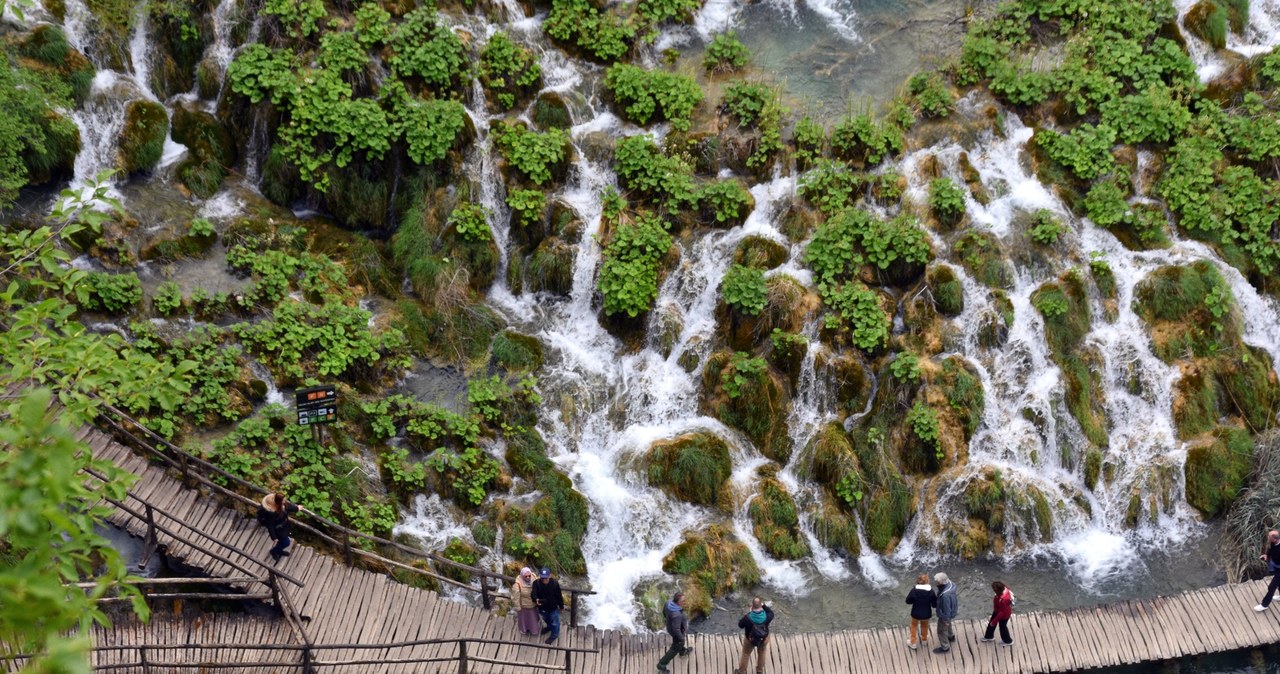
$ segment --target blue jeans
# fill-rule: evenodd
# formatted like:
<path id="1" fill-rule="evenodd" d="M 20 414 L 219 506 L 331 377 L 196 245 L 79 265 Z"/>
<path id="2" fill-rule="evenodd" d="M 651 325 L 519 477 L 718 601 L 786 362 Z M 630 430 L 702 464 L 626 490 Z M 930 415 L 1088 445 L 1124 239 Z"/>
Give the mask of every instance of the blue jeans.
<path id="1" fill-rule="evenodd" d="M 557 639 L 560 631 L 560 613 L 559 609 L 550 611 L 539 609 L 539 612 L 546 626 L 550 628 L 549 638 L 553 640 Z"/>
<path id="2" fill-rule="evenodd" d="M 287 532 L 283 532 L 278 539 L 275 546 L 271 548 L 270 553 L 273 556 L 279 556 L 291 545 L 291 540 Z"/>

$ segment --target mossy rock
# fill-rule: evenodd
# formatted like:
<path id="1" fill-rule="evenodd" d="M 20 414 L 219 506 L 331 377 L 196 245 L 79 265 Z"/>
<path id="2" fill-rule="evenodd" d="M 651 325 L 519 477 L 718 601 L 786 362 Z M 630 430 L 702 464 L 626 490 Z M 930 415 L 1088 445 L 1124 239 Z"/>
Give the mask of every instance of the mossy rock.
<path id="1" fill-rule="evenodd" d="M 1147 322 L 1155 354 L 1167 363 L 1188 355 L 1199 357 L 1211 356 L 1240 342 L 1240 318 L 1230 288 L 1217 269 L 1208 261 L 1200 261 L 1188 266 L 1164 266 L 1153 271 L 1137 285 L 1134 291 L 1134 310 Z"/>
<path id="2" fill-rule="evenodd" d="M 151 240 L 140 250 L 140 259 L 145 260 L 175 260 L 202 257 L 217 241 L 217 233 L 205 235 L 194 234 L 189 232 L 176 236 L 164 237 Z"/>
<path id="3" fill-rule="evenodd" d="M 1096 488 L 1101 471 L 1103 460 L 1103 455 L 1101 450 L 1096 447 L 1090 447 L 1086 449 L 1083 464 L 1083 476 L 1086 487 L 1092 491 Z"/>
<path id="4" fill-rule="evenodd" d="M 926 281 L 938 312 L 948 316 L 956 316 L 964 311 L 964 293 L 963 286 L 952 267 L 945 264 L 936 264 L 929 267 L 926 273 Z"/>
<path id="5" fill-rule="evenodd" d="M 1280 389 L 1270 355 L 1260 348 L 1242 345 L 1240 355 L 1225 353 L 1219 356 L 1216 375 L 1225 394 L 1224 398 L 1245 421 L 1247 426 L 1255 432 L 1261 432 L 1276 425 L 1277 410 L 1280 406 Z"/>
<path id="6" fill-rule="evenodd" d="M 1014 517 L 1019 529 L 1031 535 L 1030 538 L 1043 542 L 1053 541 L 1053 509 L 1048 499 L 1042 490 L 1034 485 L 1028 485 L 1020 491 L 1012 495 L 1010 499 L 1010 508 L 1007 516 Z"/>
<path id="7" fill-rule="evenodd" d="M 561 95 L 555 92 L 544 92 L 539 94 L 533 105 L 531 119 L 538 128 L 545 131 L 550 128 L 555 128 L 567 130 L 572 126 L 572 118 L 568 106 Z"/>
<path id="8" fill-rule="evenodd" d="M 179 179 L 198 196 L 206 199 L 216 193 L 230 169 L 237 162 L 237 152 L 234 140 L 228 130 L 211 114 L 190 105 L 179 105 L 174 110 L 172 124 L 172 134 L 175 141 L 188 147 L 189 155 L 179 166 L 177 170 Z"/>
<path id="9" fill-rule="evenodd" d="M 796 199 L 782 215 L 780 230 L 790 241 L 798 243 L 805 241 L 825 218 L 820 211 Z"/>
<path id="10" fill-rule="evenodd" d="M 994 530 L 998 531 L 1003 530 L 1005 521 L 1005 511 L 1007 494 L 1003 474 L 998 468 L 986 467 L 972 477 L 965 487 L 963 505 L 968 516 L 984 523 L 988 531 Z"/>
<path id="11" fill-rule="evenodd" d="M 805 558 L 811 552 L 799 528 L 799 520 L 795 501 L 782 483 L 772 476 L 765 476 L 759 483 L 756 495 L 749 501 L 748 514 L 753 524 L 753 534 L 769 554 L 776 558 L 793 560 Z"/>
<path id="12" fill-rule="evenodd" d="M 981 422 L 985 408 L 985 398 L 983 385 L 976 368 L 971 363 L 959 356 L 951 356 L 943 360 L 941 374 L 937 379 L 936 385 L 945 397 L 947 405 L 944 413 L 954 416 L 958 425 L 963 431 L 963 437 L 966 442 L 971 439 Z"/>
<path id="13" fill-rule="evenodd" d="M 1189 448 L 1184 468 L 1186 484 L 1186 501 L 1210 519 L 1225 512 L 1246 486 L 1253 467 L 1254 446 L 1251 436 L 1245 429 L 1236 427 L 1220 427 L 1205 441 Z"/>
<path id="14" fill-rule="evenodd" d="M 864 480 L 860 468 L 860 463 L 850 438 L 840 423 L 832 421 L 826 424 L 817 432 L 807 448 L 808 460 L 802 465 L 807 466 L 810 477 L 816 482 L 826 487 L 832 495 L 836 495 L 837 487 L 841 482 L 860 483 Z"/>
<path id="15" fill-rule="evenodd" d="M 79 129 L 71 119 L 51 109 L 46 109 L 42 117 L 34 122 L 44 130 L 44 141 L 40 147 L 28 147 L 24 153 L 22 159 L 27 169 L 27 181 L 29 185 L 41 185 L 73 176 L 75 160 L 81 148 L 81 138 Z"/>
<path id="16" fill-rule="evenodd" d="M 396 191 L 396 174 L 386 162 L 367 161 L 359 157 L 342 169 L 332 165 L 326 171 L 329 181 L 329 187 L 323 194 L 313 195 L 319 197 L 325 211 L 332 215 L 335 220 L 346 227 L 359 230 L 390 230 L 395 222 L 393 198 Z"/>
<path id="17" fill-rule="evenodd" d="M 744 433 L 762 454 L 782 465 L 786 464 L 792 451 L 788 420 L 790 400 L 780 376 L 765 364 L 761 371 L 753 373 L 739 372 L 733 355 L 726 352 L 718 352 L 711 355 L 704 366 L 703 387 L 700 405 L 701 411 Z"/>
<path id="18" fill-rule="evenodd" d="M 956 525 L 950 526 L 945 529 L 945 543 L 947 548 L 963 559 L 972 560 L 990 551 L 992 544 L 991 536 L 987 525 L 980 520 L 970 519 Z"/>
<path id="19" fill-rule="evenodd" d="M 1079 348 L 1091 327 L 1091 317 L 1085 288 L 1081 274 L 1069 272 L 1056 281 L 1043 284 L 1030 296 L 1032 305 L 1037 309 L 1043 318 L 1046 341 L 1055 360 L 1061 360 Z"/>
<path id="20" fill-rule="evenodd" d="M 276 205 L 289 208 L 306 194 L 307 189 L 300 176 L 298 169 L 285 159 L 279 146 L 273 145 L 267 154 L 261 170 L 260 190 L 265 197 Z"/>
<path id="21" fill-rule="evenodd" d="M 974 279 L 992 288 L 1008 288 L 1012 281 L 1012 271 L 1007 261 L 1007 257 L 999 241 L 993 234 L 983 231 L 969 231 L 957 239 L 953 245 L 953 255 Z"/>
<path id="22" fill-rule="evenodd" d="M 59 78 L 68 86 L 75 104 L 82 104 L 89 94 L 96 71 L 91 61 L 82 53 L 70 45 L 63 30 L 51 24 L 42 24 L 37 26 L 15 43 L 20 65 L 43 75 Z"/>
<path id="23" fill-rule="evenodd" d="M 700 431 L 679 436 L 672 439 L 654 443 L 649 450 L 646 458 L 648 482 L 652 485 L 663 489 L 676 498 L 699 505 L 715 506 L 720 504 L 722 497 L 727 496 L 728 480 L 732 471 L 732 463 L 727 442 L 710 432 Z"/>
<path id="24" fill-rule="evenodd" d="M 165 138 L 168 133 L 169 123 L 168 113 L 163 104 L 157 102 L 144 100 L 129 101 L 125 108 L 125 119 L 120 138 L 118 153 L 118 165 L 125 173 L 134 173 L 151 170 L 162 158 Z"/>
<path id="25" fill-rule="evenodd" d="M 847 557 L 856 557 L 862 552 L 858 534 L 858 525 L 855 518 L 837 505 L 834 499 L 826 497 L 812 517 L 812 527 L 814 535 L 821 544 Z"/>
<path id="26" fill-rule="evenodd" d="M 533 372 L 541 369 L 544 361 L 544 349 L 541 341 L 535 337 L 523 334 L 510 330 L 505 330 L 495 335 L 490 348 L 491 357 L 493 364 L 510 372 Z"/>
<path id="27" fill-rule="evenodd" d="M 693 617 L 701 617 L 710 606 L 710 599 L 722 596 L 730 592 L 755 586 L 761 581 L 760 571 L 749 549 L 735 537 L 728 527 L 720 525 L 711 525 L 702 531 L 685 533 L 684 540 L 673 549 L 663 560 L 663 570 L 670 574 L 688 576 L 697 591 L 707 601 L 686 602 L 686 607 Z M 686 590 L 686 596 L 693 594 L 692 590 Z M 696 605 L 702 605 L 702 610 L 696 609 Z"/>
<path id="28" fill-rule="evenodd" d="M 439 552 L 440 556 L 463 565 L 473 566 L 480 560 L 480 551 L 473 545 L 455 537 Z M 448 564 L 437 563 L 437 570 L 440 574 L 463 583 L 468 583 L 471 579 L 471 573 Z"/>
<path id="29" fill-rule="evenodd" d="M 864 496 L 860 505 L 867 542 L 872 549 L 881 552 L 888 552 L 896 545 L 905 531 L 914 511 L 914 505 L 910 491 L 899 475 L 884 487 L 873 489 L 869 495 Z"/>
<path id="30" fill-rule="evenodd" d="M 509 511 L 499 522 L 511 535 L 521 532 L 516 538 L 521 542 L 516 546 L 528 561 L 558 569 L 561 573 L 584 574 L 586 569 L 580 546 L 588 524 L 589 508 L 584 496 L 572 487 L 572 483 L 546 455 L 545 443 L 535 430 L 520 430 L 509 435 L 505 457 L 514 474 L 519 475 L 543 494 L 528 510 L 509 505 Z"/>
<path id="31" fill-rule="evenodd" d="M 1181 376 L 1174 386 L 1172 393 L 1172 413 L 1179 440 L 1188 440 L 1216 427 L 1222 415 L 1221 402 L 1222 397 L 1218 383 L 1211 370 L 1207 371 L 1202 363 L 1184 363 L 1181 369 Z"/>
<path id="32" fill-rule="evenodd" d="M 819 370 L 819 375 L 833 386 L 839 408 L 849 414 L 861 412 L 866 406 L 870 398 L 874 385 L 872 372 L 865 358 L 857 352 L 831 352 L 826 350 L 818 352 L 816 366 Z"/>
<path id="33" fill-rule="evenodd" d="M 786 261 L 789 252 L 783 245 L 761 236 L 752 235 L 744 238 L 738 245 L 733 254 L 733 263 L 764 270 L 772 269 Z"/>
<path id="34" fill-rule="evenodd" d="M 1186 30 L 1193 35 L 1208 43 L 1216 49 L 1224 49 L 1226 45 L 1226 38 L 1228 26 L 1230 22 L 1229 12 L 1224 4 L 1215 0 L 1199 0 L 1185 15 L 1183 24 Z"/>
<path id="35" fill-rule="evenodd" d="M 779 273 L 766 277 L 766 304 L 759 323 L 760 333 L 757 338 L 771 334 L 774 329 L 796 333 L 801 332 L 807 324 L 817 316 L 821 309 L 821 300 L 817 293 L 807 288 L 792 276 Z"/>
<path id="36" fill-rule="evenodd" d="M 547 292 L 555 295 L 567 297 L 572 291 L 574 267 L 578 251 L 576 245 L 570 244 L 558 237 L 550 237 L 543 240 L 529 257 L 524 269 L 527 289 L 534 292 Z"/>

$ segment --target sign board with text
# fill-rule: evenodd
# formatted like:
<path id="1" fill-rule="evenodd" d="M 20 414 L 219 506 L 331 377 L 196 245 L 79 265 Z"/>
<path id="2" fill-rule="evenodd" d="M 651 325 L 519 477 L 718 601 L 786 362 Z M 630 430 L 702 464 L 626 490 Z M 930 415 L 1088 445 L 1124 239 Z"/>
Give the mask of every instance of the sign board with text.
<path id="1" fill-rule="evenodd" d="M 329 423 L 336 421 L 336 405 L 337 401 L 336 386 L 332 385 L 327 385 L 296 390 L 296 406 L 299 425 L 313 425 Z"/>

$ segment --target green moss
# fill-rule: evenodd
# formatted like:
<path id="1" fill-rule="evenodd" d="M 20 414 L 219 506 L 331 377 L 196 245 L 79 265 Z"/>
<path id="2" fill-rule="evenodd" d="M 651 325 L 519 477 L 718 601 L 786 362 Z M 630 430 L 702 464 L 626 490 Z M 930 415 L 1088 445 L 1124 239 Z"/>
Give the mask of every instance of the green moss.
<path id="1" fill-rule="evenodd" d="M 834 496 L 837 485 L 853 476 L 853 480 L 860 482 L 862 478 L 859 468 L 859 461 L 849 437 L 840 424 L 836 422 L 830 422 L 821 428 L 809 445 L 810 457 L 808 463 L 811 477 L 820 484 L 827 486 Z"/>
<path id="2" fill-rule="evenodd" d="M 1153 271 L 1136 286 L 1134 293 L 1134 310 L 1148 323 L 1155 354 L 1167 363 L 1186 356 L 1211 356 L 1239 341 L 1240 327 L 1238 313 L 1229 287 L 1216 268 L 1208 261 L 1200 261 L 1188 266 L 1166 266 Z"/>
<path id="3" fill-rule="evenodd" d="M 687 576 L 706 597 L 718 597 L 735 590 L 752 587 L 760 583 L 760 572 L 748 548 L 735 538 L 729 529 L 720 525 L 712 525 L 700 532 L 686 532 L 684 541 L 677 545 L 663 560 L 663 570 L 668 573 Z"/>
<path id="4" fill-rule="evenodd" d="M 956 316 L 964 311 L 964 295 L 963 286 L 950 266 L 943 264 L 937 264 L 929 268 L 926 273 L 926 282 L 939 312 L 945 315 Z"/>
<path id="5" fill-rule="evenodd" d="M 665 489 L 675 497 L 688 502 L 703 505 L 717 505 L 726 490 L 732 467 L 728 446 L 722 439 L 708 432 L 697 432 L 656 443 L 650 449 L 646 460 L 648 481 L 652 485 Z"/>
<path id="6" fill-rule="evenodd" d="M 825 499 L 817 512 L 813 515 L 812 527 L 816 538 L 822 545 L 849 557 L 857 557 L 861 550 L 856 519 L 838 507 L 833 500 Z"/>
<path id="7" fill-rule="evenodd" d="M 882 489 L 875 490 L 870 496 L 863 499 L 866 506 L 863 515 L 864 528 L 868 544 L 872 549 L 887 553 L 901 537 L 912 514 L 912 502 L 910 490 L 903 481 L 899 478 Z"/>
<path id="8" fill-rule="evenodd" d="M 1225 353 L 1218 358 L 1217 377 L 1222 386 L 1226 398 L 1252 431 L 1261 432 L 1274 426 L 1280 399 L 1280 387 L 1277 383 L 1270 356 L 1260 348 L 1242 345 L 1240 355 Z"/>
<path id="9" fill-rule="evenodd" d="M 801 559 L 809 555 L 809 548 L 799 529 L 799 520 L 794 499 L 780 482 L 772 477 L 766 477 L 760 481 L 757 494 L 749 503 L 748 513 L 753 525 L 753 533 L 770 555 L 780 559 Z"/>
<path id="10" fill-rule="evenodd" d="M 553 567 L 565 573 L 581 574 L 587 572 L 581 550 L 581 542 L 587 528 L 588 506 L 584 496 L 573 488 L 572 483 L 546 455 L 545 443 L 536 431 L 521 429 L 510 434 L 507 439 L 506 460 L 514 473 L 531 483 L 543 496 L 526 510 L 511 505 L 503 515 L 504 535 L 516 541 L 514 554 L 533 562 Z"/>
<path id="11" fill-rule="evenodd" d="M 119 167 L 128 174 L 152 169 L 162 157 L 165 138 L 168 132 L 168 115 L 164 105 L 157 102 L 144 100 L 129 101 L 125 109 L 125 120 L 120 139 L 119 150 Z"/>
<path id="12" fill-rule="evenodd" d="M 992 288 L 1008 287 L 1012 279 L 1012 273 L 1007 263 L 998 239 L 987 231 L 971 231 L 958 238 L 953 247 L 953 252 L 960 262 L 974 279 Z"/>
<path id="13" fill-rule="evenodd" d="M 1229 13 L 1226 7 L 1215 0 L 1202 0 L 1194 5 L 1187 13 L 1184 19 L 1184 25 L 1187 31 L 1218 49 L 1225 49 L 1227 29 L 1229 20 Z"/>
<path id="14" fill-rule="evenodd" d="M 539 370 L 542 366 L 544 358 L 542 344 L 537 338 L 507 330 L 496 334 L 491 344 L 491 356 L 494 364 L 509 371 L 529 372 Z"/>
<path id="15" fill-rule="evenodd" d="M 1083 477 L 1086 487 L 1091 490 L 1095 489 L 1101 472 L 1103 457 L 1102 451 L 1096 447 L 1088 447 L 1085 452 Z"/>
<path id="16" fill-rule="evenodd" d="M 1253 465 L 1254 446 L 1250 434 L 1245 429 L 1234 427 L 1221 427 L 1213 433 L 1211 441 L 1194 446 L 1189 449 L 1185 465 L 1186 493 L 1187 502 L 1209 518 L 1224 513 L 1245 487 Z"/>
<path id="17" fill-rule="evenodd" d="M 766 366 L 754 372 L 741 371 L 741 360 L 725 352 L 719 352 L 709 357 L 704 367 L 702 411 L 743 432 L 764 455 L 781 464 L 786 465 L 792 450 L 787 419 L 790 403 L 780 377 Z"/>
<path id="18" fill-rule="evenodd" d="M 968 515 L 985 523 L 989 530 L 1000 530 L 1004 529 L 1006 492 L 1001 470 L 994 468 L 985 468 L 966 485 L 964 492 L 964 505 Z"/>
<path id="19" fill-rule="evenodd" d="M 1073 353 L 1059 361 L 1066 384 L 1066 402 L 1069 410 L 1080 426 L 1082 432 L 1095 446 L 1106 447 L 1109 441 L 1108 424 L 1105 408 L 1105 393 L 1097 373 L 1101 371 L 1103 364 L 1100 357 L 1094 350 L 1083 353 Z"/>
<path id="20" fill-rule="evenodd" d="M 469 566 L 474 566 L 479 559 L 479 550 L 474 546 L 458 538 L 453 538 L 439 554 L 452 561 Z M 471 573 L 446 564 L 438 564 L 437 571 L 443 575 L 464 583 L 471 582 Z"/>
<path id="21" fill-rule="evenodd" d="M 540 291 L 566 296 L 572 291 L 574 265 L 576 261 L 577 247 L 567 243 L 559 237 L 549 237 L 541 242 L 530 257 L 526 266 L 528 289 L 535 292 Z"/>
<path id="22" fill-rule="evenodd" d="M 973 366 L 962 358 L 954 355 L 945 359 L 942 364 L 942 375 L 938 383 L 944 393 L 950 410 L 963 430 L 966 441 L 972 437 L 982 419 L 985 408 L 985 397 L 982 382 Z"/>
<path id="23" fill-rule="evenodd" d="M 1180 440 L 1190 439 L 1215 427 L 1221 415 L 1218 385 L 1214 377 L 1199 368 L 1184 368 L 1183 373 L 1174 387 L 1173 396 L 1173 418 Z"/>
<path id="24" fill-rule="evenodd" d="M 206 199 L 215 194 L 238 157 L 234 140 L 224 126 L 211 114 L 193 107 L 179 106 L 173 112 L 172 134 L 175 141 L 188 147 L 189 155 L 178 167 L 178 178 L 197 195 Z"/>
<path id="25" fill-rule="evenodd" d="M 769 239 L 753 235 L 743 239 L 735 250 L 733 257 L 734 263 L 750 267 L 766 270 L 776 267 L 786 261 L 787 251 L 785 247 Z"/>

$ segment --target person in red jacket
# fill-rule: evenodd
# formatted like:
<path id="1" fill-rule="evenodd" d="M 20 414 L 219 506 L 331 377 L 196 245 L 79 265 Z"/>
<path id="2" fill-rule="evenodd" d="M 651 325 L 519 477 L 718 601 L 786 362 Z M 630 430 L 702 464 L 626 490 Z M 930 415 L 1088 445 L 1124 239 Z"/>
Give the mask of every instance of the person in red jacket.
<path id="1" fill-rule="evenodd" d="M 992 588 L 994 592 L 993 605 L 993 612 L 981 642 L 988 642 L 994 641 L 994 633 L 997 626 L 999 627 L 1002 646 L 1011 646 L 1013 642 L 1008 627 L 1008 623 L 1012 615 L 1013 605 L 1013 595 L 1004 583 L 997 581 L 992 583 Z"/>

